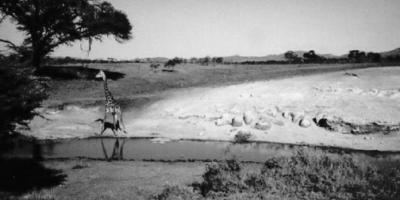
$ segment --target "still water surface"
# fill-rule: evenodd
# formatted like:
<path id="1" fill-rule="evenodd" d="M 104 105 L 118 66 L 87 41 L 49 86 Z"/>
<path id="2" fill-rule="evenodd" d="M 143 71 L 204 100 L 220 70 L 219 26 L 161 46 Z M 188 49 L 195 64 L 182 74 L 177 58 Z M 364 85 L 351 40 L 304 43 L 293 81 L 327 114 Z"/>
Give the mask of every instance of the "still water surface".
<path id="1" fill-rule="evenodd" d="M 241 161 L 256 162 L 264 162 L 268 159 L 274 157 L 295 155 L 299 151 L 306 151 L 313 154 L 320 154 L 324 153 L 341 155 L 345 154 L 361 160 L 369 160 L 380 165 L 396 165 L 400 164 L 400 152 L 358 151 L 354 150 L 324 147 L 305 146 L 271 143 L 256 143 L 236 144 L 228 142 L 216 141 L 173 141 L 162 143 L 158 143 L 148 139 L 114 138 L 88 138 L 86 139 L 79 139 L 52 141 L 39 141 L 35 142 L 19 141 L 15 141 L 14 147 L 4 154 L 10 157 L 40 157 L 45 159 L 64 158 L 86 158 L 104 160 L 133 160 L 156 161 L 209 161 L 230 159 L 235 158 Z"/>

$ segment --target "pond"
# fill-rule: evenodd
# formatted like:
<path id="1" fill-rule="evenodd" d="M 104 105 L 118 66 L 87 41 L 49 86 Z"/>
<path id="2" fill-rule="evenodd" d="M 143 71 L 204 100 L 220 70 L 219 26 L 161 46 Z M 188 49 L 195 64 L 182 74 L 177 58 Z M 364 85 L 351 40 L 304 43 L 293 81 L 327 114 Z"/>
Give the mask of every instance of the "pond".
<path id="1" fill-rule="evenodd" d="M 299 151 L 307 151 L 308 153 L 319 154 L 325 153 L 330 154 L 347 154 L 357 159 L 364 160 L 368 160 L 379 165 L 396 165 L 400 164 L 400 152 L 389 152 L 367 151 L 344 149 L 329 147 L 324 147 L 270 143 L 247 143 L 241 144 L 219 141 L 203 141 L 183 140 L 162 142 L 162 140 L 157 140 L 145 138 L 87 138 L 85 139 L 51 140 L 31 142 L 23 140 L 15 140 L 12 148 L 5 152 L 4 156 L 11 157 L 54 159 L 83 158 L 112 161 L 110 160 L 129 160 L 152 161 L 217 161 L 235 158 L 241 161 L 248 162 L 263 162 L 269 158 L 294 155 Z"/>

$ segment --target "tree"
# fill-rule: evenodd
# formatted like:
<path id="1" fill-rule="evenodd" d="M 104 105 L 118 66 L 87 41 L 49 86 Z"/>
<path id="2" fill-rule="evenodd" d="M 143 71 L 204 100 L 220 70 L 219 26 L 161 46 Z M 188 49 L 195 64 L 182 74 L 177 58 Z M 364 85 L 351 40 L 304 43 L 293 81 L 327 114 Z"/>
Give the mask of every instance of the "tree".
<path id="1" fill-rule="evenodd" d="M 357 63 L 361 63 L 367 61 L 367 57 L 365 52 L 357 50 L 351 50 L 350 52 L 349 50 L 348 58 L 349 62 Z"/>
<path id="2" fill-rule="evenodd" d="M 165 68 L 173 68 L 176 66 L 174 65 L 180 64 L 184 61 L 182 60 L 184 59 L 176 57 L 172 59 L 167 61 L 164 65 Z"/>
<path id="3" fill-rule="evenodd" d="M 298 56 L 295 52 L 291 51 L 287 51 L 284 55 L 284 56 L 288 61 L 290 63 L 297 63 L 301 62 L 301 58 L 299 57 Z"/>
<path id="4" fill-rule="evenodd" d="M 213 57 L 211 60 L 212 63 L 220 64 L 223 63 L 223 57 Z"/>
<path id="5" fill-rule="evenodd" d="M 21 71 L 8 66 L 6 63 L 1 63 L 0 72 L 0 104 L 2 105 L 0 109 L 0 140 L 15 132 L 14 130 L 17 124 L 28 126 L 26 122 L 36 115 L 34 108 L 40 107 L 41 103 L 46 97 L 44 84 L 43 86 L 38 79 L 33 79 L 28 70 Z"/>
<path id="6" fill-rule="evenodd" d="M 370 52 L 367 54 L 367 58 L 369 62 L 381 62 L 381 55 L 378 53 Z"/>
<path id="7" fill-rule="evenodd" d="M 303 54 L 304 62 L 309 63 L 318 63 L 322 62 L 325 58 L 316 54 L 314 50 L 310 50 L 310 51 Z"/>
<path id="8" fill-rule="evenodd" d="M 16 25 L 18 30 L 24 32 L 26 37 L 23 42 L 22 47 L 29 50 L 31 63 L 36 69 L 40 67 L 44 57 L 50 53 L 58 46 L 64 44 L 68 45 L 76 41 L 88 40 L 90 52 L 92 40 L 97 40 L 101 41 L 103 36 L 107 36 L 112 35 L 119 42 L 131 39 L 131 31 L 132 27 L 126 15 L 122 12 L 116 9 L 109 3 L 104 1 L 90 0 L 0 0 L 0 14 L 11 19 Z M 16 50 L 21 47 L 14 44 L 10 41 L 1 39 L 0 42 L 6 43 L 8 47 Z"/>

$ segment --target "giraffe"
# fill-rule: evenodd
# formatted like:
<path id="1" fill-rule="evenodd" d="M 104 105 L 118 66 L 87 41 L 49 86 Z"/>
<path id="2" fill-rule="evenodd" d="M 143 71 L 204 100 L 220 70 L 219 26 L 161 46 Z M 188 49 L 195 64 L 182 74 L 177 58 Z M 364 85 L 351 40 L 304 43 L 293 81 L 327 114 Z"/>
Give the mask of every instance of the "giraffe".
<path id="1" fill-rule="evenodd" d="M 120 142 L 118 138 L 115 139 L 115 141 L 111 156 L 108 156 L 108 154 L 102 138 L 101 140 L 101 144 L 104 156 L 106 160 L 106 161 L 110 162 L 114 160 L 123 160 L 123 154 L 124 150 L 123 149 L 126 142 L 126 138 L 121 140 L 123 141 L 122 142 L 120 146 Z"/>
<path id="2" fill-rule="evenodd" d="M 123 128 L 123 131 L 126 135 L 126 130 L 125 126 L 123 122 L 121 107 L 120 106 L 113 97 L 107 86 L 107 78 L 104 72 L 105 71 L 100 70 L 100 71 L 96 76 L 96 78 L 102 78 L 104 83 L 104 88 L 106 101 L 105 102 L 105 107 L 104 120 L 102 121 L 102 125 L 101 134 L 103 133 L 106 128 L 106 121 L 107 113 L 111 113 L 113 117 L 113 126 L 114 126 L 113 130 L 119 130 L 116 128 L 119 127 L 119 121 Z"/>
<path id="3" fill-rule="evenodd" d="M 104 122 L 104 120 L 100 118 L 94 121 L 100 123 L 101 127 L 102 125 L 102 131 L 101 129 L 100 135 L 102 135 L 103 134 L 105 130 L 109 129 L 113 132 L 114 136 L 116 136 L 116 132 L 115 131 L 121 130 L 121 128 L 119 124 L 119 121 L 116 122 L 116 126 L 114 128 L 114 124 L 113 124 L 109 122 Z"/>

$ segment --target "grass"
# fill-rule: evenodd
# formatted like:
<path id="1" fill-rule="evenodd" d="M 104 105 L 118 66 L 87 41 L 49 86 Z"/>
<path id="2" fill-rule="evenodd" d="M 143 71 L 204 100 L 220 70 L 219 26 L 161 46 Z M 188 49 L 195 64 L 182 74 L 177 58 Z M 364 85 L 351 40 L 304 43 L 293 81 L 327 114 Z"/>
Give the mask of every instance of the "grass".
<path id="1" fill-rule="evenodd" d="M 107 162 L 94 160 L 78 159 L 48 160 L 42 162 L 43 167 L 60 170 L 68 177 L 61 187 L 43 188 L 32 189 L 18 196 L 0 196 L 4 199 L 54 199 L 153 199 L 161 200 L 172 199 L 325 199 L 388 199 L 398 200 L 400 196 L 400 168 L 395 158 L 380 155 L 368 156 L 361 154 L 353 154 L 342 152 L 323 152 L 310 149 L 300 149 L 298 153 L 273 157 L 262 163 L 244 163 L 233 160 L 222 162 L 173 162 L 169 163 L 157 162 L 127 161 Z M 375 160 L 387 163 L 383 166 L 375 167 Z M 76 166 L 86 166 L 77 170 Z"/>
<path id="2" fill-rule="evenodd" d="M 234 160 L 218 163 L 214 163 L 207 165 L 205 173 L 202 175 L 203 181 L 192 184 L 192 188 L 183 188 L 175 186 L 169 186 L 163 190 L 163 192 L 156 197 L 163 197 L 157 199 L 172 199 L 171 196 L 175 199 L 212 199 L 341 199 L 345 200 L 352 199 L 368 199 L 391 200 L 400 199 L 400 167 L 396 167 L 380 170 L 365 163 L 356 161 L 349 156 L 343 155 L 324 154 L 320 155 L 310 154 L 300 150 L 295 156 L 273 158 L 266 161 L 258 171 L 252 172 L 243 169 L 242 164 Z"/>
<path id="3" fill-rule="evenodd" d="M 156 73 L 151 69 L 150 64 L 144 63 L 126 63 L 124 64 L 92 64 L 88 66 L 90 68 L 107 70 L 125 74 L 124 78 L 115 81 L 109 80 L 109 86 L 110 90 L 117 99 L 124 99 L 143 94 L 149 94 L 175 88 L 182 88 L 200 86 L 212 86 L 225 85 L 250 81 L 267 80 L 302 75 L 312 74 L 350 69 L 363 68 L 377 66 L 376 64 L 315 64 L 293 65 L 213 65 L 205 66 L 194 64 L 182 64 L 175 67 L 176 73 L 161 72 Z M 65 102 L 91 100 L 94 99 L 102 99 L 104 94 L 103 88 L 101 82 L 90 80 L 53 80 L 49 83 L 50 89 L 49 102 L 60 101 Z"/>

